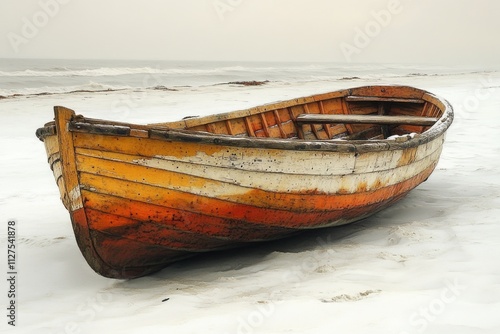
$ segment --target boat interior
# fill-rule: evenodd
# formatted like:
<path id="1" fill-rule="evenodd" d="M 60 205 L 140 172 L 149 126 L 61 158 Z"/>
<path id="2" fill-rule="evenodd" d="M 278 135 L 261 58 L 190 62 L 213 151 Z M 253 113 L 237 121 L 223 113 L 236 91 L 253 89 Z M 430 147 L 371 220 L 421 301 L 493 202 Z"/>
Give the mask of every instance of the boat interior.
<path id="1" fill-rule="evenodd" d="M 204 117 L 189 117 L 179 122 L 163 123 L 157 125 L 180 129 L 233 136 L 315 140 L 377 140 L 412 134 L 419 134 L 430 128 L 444 112 L 438 105 L 422 98 L 408 97 L 352 96 L 333 97 L 325 96 L 315 96 L 301 101 L 297 100 L 271 104 L 263 106 L 235 112 Z"/>

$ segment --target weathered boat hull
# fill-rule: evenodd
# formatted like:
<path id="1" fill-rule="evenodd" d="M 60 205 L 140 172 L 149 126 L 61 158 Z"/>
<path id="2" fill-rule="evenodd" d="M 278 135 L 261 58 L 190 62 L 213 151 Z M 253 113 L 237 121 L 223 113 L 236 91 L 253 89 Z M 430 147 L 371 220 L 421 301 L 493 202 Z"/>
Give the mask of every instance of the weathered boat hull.
<path id="1" fill-rule="evenodd" d="M 64 203 L 70 214 L 78 244 L 90 266 L 101 275 L 117 278 L 139 277 L 160 269 L 169 263 L 197 253 L 243 245 L 248 243 L 285 237 L 301 230 L 346 224 L 366 217 L 392 204 L 429 177 L 438 162 L 446 131 L 452 120 L 452 111 L 448 103 L 426 92 L 408 87 L 364 87 L 267 105 L 238 112 L 155 125 L 145 126 L 86 119 L 65 108 L 55 107 L 55 122 L 39 130 L 38 136 L 44 140 L 48 156 Z M 397 131 L 421 133 L 413 138 L 401 136 L 393 140 L 334 140 L 342 137 L 377 131 L 379 125 L 353 130 L 354 125 L 298 125 L 298 114 L 381 114 L 381 109 L 401 115 L 414 115 L 439 119 L 433 126 L 400 125 Z M 368 97 L 372 99 L 349 102 L 345 97 Z"/>

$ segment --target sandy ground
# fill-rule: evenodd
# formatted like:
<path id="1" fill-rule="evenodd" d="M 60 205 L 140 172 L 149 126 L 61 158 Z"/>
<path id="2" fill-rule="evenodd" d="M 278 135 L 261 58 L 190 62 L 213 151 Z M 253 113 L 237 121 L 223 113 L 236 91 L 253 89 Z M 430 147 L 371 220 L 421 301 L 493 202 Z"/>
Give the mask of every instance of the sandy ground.
<path id="1" fill-rule="evenodd" d="M 497 257 L 500 252 L 500 139 L 500 72 L 486 72 L 473 74 L 400 78 L 395 83 L 389 78 L 382 81 L 321 81 L 293 84 L 270 83 L 259 87 L 218 86 L 181 89 L 176 92 L 124 92 L 23 97 L 0 100 L 0 168 L 0 213 L 2 250 L 1 265 L 7 276 L 7 222 L 15 220 L 17 241 L 16 333 L 147 333 L 163 331 L 171 333 L 407 333 L 500 333 L 500 264 Z M 129 281 L 107 279 L 97 275 L 87 266 L 76 245 L 67 213 L 60 202 L 58 192 L 46 161 L 43 145 L 34 135 L 35 129 L 51 119 L 53 105 L 64 105 L 88 116 L 144 123 L 174 120 L 184 116 L 228 111 L 258 104 L 370 83 L 392 83 L 413 85 L 447 98 L 455 108 L 456 118 L 448 134 L 440 163 L 432 176 L 403 200 L 392 207 L 364 221 L 343 227 L 312 231 L 293 238 L 229 252 L 209 254 L 175 264 L 154 275 Z M 2 330 L 14 330 L 8 323 L 8 282 L 2 281 Z"/>

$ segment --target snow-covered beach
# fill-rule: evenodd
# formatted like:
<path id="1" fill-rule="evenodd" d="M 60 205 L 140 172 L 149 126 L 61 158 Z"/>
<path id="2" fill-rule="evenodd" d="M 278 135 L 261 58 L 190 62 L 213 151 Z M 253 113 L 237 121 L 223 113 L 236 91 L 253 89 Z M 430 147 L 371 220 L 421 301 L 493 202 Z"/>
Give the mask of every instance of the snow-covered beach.
<path id="1" fill-rule="evenodd" d="M 500 265 L 497 257 L 500 252 L 500 174 L 500 144 L 497 137 L 500 130 L 500 71 L 445 70 L 436 68 L 414 69 L 395 67 L 357 68 L 354 75 L 320 67 L 243 68 L 230 65 L 215 73 L 204 67 L 205 74 L 182 72 L 178 81 L 165 81 L 174 74 L 167 71 L 138 70 L 118 84 L 130 71 L 104 75 L 99 72 L 82 72 L 83 82 L 76 80 L 77 72 L 72 73 L 57 87 L 38 79 L 28 72 L 29 87 L 23 87 L 19 74 L 13 88 L 7 86 L 10 79 L 4 74 L 0 100 L 1 148 L 0 219 L 4 227 L 0 232 L 4 253 L 0 264 L 7 274 L 7 221 L 16 221 L 17 276 L 16 297 L 16 333 L 86 333 L 107 331 L 114 333 L 146 333 L 164 331 L 175 333 L 497 333 L 500 329 Z M 399 203 L 362 222 L 341 227 L 307 232 L 292 238 L 228 252 L 207 254 L 175 264 L 154 275 L 129 281 L 107 279 L 97 275 L 87 266 L 75 242 L 68 214 L 62 205 L 42 145 L 34 135 L 36 129 L 53 118 L 52 106 L 61 104 L 89 117 L 144 123 L 174 120 L 187 116 L 218 113 L 300 96 L 376 83 L 409 85 L 424 89 L 448 99 L 455 109 L 455 120 L 448 133 L 439 165 L 431 177 Z M 224 83 L 241 80 L 270 80 L 263 85 L 247 86 Z M 4 281 L 4 311 L 6 315 L 8 284 Z M 1 328 L 8 329 L 8 319 L 5 315 Z"/>

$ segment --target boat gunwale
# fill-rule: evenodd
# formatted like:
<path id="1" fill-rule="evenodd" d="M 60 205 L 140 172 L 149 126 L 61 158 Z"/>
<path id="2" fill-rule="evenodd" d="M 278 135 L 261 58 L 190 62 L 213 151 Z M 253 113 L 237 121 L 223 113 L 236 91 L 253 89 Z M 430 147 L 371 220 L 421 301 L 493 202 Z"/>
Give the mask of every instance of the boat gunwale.
<path id="1" fill-rule="evenodd" d="M 447 100 L 423 90 L 407 86 L 382 85 L 364 86 L 352 89 L 312 95 L 312 96 L 271 103 L 243 110 L 205 116 L 194 119 L 199 122 L 210 118 L 217 121 L 263 113 L 271 110 L 277 106 L 288 105 L 294 106 L 322 100 L 326 98 L 335 97 L 339 98 L 357 95 L 350 95 L 353 90 L 371 87 L 382 87 L 411 88 L 422 93 L 422 100 L 437 106 L 443 113 L 436 123 L 427 130 L 403 142 L 387 139 L 365 140 L 319 139 L 314 140 L 294 138 L 289 139 L 261 137 L 248 137 L 213 133 L 201 131 L 179 129 L 166 127 L 170 123 L 144 125 L 95 119 L 77 115 L 68 123 L 68 130 L 74 132 L 81 132 L 98 135 L 104 135 L 128 137 L 137 137 L 131 134 L 135 130 L 143 133 L 139 138 L 155 140 L 190 142 L 202 144 L 251 148 L 310 151 L 327 151 L 344 153 L 353 152 L 357 153 L 407 149 L 420 146 L 434 140 L 445 133 L 453 121 L 453 108 Z M 37 136 L 42 142 L 47 136 L 56 135 L 55 123 L 51 121 L 35 132 Z M 170 122 L 174 124 L 179 122 Z"/>

